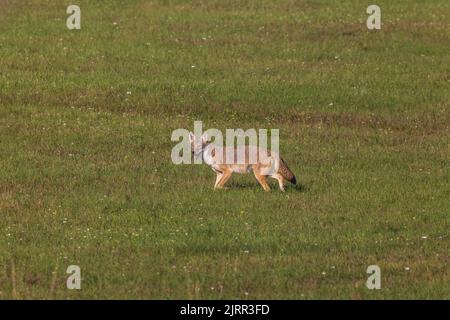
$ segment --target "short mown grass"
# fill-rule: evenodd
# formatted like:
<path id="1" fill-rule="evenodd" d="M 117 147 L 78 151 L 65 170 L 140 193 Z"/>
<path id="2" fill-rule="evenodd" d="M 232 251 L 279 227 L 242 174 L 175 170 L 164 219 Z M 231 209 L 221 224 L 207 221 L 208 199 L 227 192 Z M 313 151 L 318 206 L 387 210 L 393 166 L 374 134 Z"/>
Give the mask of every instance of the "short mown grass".
<path id="1" fill-rule="evenodd" d="M 370 32 L 365 26 L 367 1 L 280 0 L 228 1 L 78 1 L 82 15 L 82 30 L 66 29 L 68 1 L 0 1 L 0 299 L 160 298 L 177 299 L 330 299 L 450 298 L 449 242 L 450 218 L 449 147 L 450 123 L 450 3 L 446 0 L 376 1 L 382 10 L 382 30 Z M 264 193 L 252 175 L 233 176 L 228 190 L 213 191 L 215 175 L 206 165 L 174 165 L 171 161 L 171 132 L 178 128 L 193 129 L 194 120 L 203 120 L 205 128 L 280 128 L 281 152 L 300 183 L 281 194 L 272 182 L 272 193 Z M 66 289 L 66 268 L 74 263 L 82 269 L 82 290 Z M 368 265 L 379 265 L 382 273 L 382 290 L 369 290 L 366 286 Z"/>

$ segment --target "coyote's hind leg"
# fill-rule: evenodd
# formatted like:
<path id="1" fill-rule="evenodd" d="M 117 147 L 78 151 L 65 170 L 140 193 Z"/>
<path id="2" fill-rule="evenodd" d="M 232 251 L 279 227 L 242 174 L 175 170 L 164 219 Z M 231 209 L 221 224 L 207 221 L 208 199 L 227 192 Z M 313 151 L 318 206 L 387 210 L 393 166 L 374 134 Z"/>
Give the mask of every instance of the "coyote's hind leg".
<path id="1" fill-rule="evenodd" d="M 285 179 L 279 174 L 274 174 L 276 175 L 272 175 L 271 177 L 277 180 L 279 185 L 280 190 L 283 192 L 285 192 L 284 183 Z"/>

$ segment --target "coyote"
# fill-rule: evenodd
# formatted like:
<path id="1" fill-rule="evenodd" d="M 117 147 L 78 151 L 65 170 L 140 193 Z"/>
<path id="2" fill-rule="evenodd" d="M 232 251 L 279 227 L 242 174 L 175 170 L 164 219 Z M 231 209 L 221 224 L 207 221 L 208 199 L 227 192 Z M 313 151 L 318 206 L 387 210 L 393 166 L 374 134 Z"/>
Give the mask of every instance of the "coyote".
<path id="1" fill-rule="evenodd" d="M 207 164 L 212 167 L 212 170 L 217 173 L 214 189 L 221 189 L 229 179 L 233 172 L 242 174 L 253 172 L 257 180 L 265 191 L 271 191 L 266 179 L 268 176 L 277 180 L 281 191 L 285 192 L 284 183 L 285 179 L 295 185 L 296 183 L 296 177 L 288 167 L 285 161 L 274 152 L 253 146 L 243 146 L 232 148 L 220 147 L 210 142 L 206 134 L 204 134 L 200 137 L 196 137 L 192 132 L 189 132 L 189 139 L 191 146 L 192 155 L 198 159 L 202 159 Z M 252 152 L 256 157 L 256 162 L 250 162 Z M 240 161 L 236 161 L 239 154 L 245 157 Z M 235 160 L 228 161 L 230 157 Z"/>

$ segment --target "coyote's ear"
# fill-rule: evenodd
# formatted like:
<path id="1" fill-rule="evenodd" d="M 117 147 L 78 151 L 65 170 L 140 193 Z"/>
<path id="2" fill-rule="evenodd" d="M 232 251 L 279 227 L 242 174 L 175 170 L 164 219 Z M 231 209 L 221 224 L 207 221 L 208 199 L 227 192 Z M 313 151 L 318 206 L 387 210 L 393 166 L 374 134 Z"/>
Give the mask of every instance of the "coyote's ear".
<path id="1" fill-rule="evenodd" d="M 202 143 L 204 143 L 208 142 L 209 138 L 206 132 L 204 133 L 203 134 L 201 138 L 202 140 Z"/>
<path id="2" fill-rule="evenodd" d="M 193 132 L 189 132 L 189 140 L 191 144 L 194 140 L 194 133 Z"/>

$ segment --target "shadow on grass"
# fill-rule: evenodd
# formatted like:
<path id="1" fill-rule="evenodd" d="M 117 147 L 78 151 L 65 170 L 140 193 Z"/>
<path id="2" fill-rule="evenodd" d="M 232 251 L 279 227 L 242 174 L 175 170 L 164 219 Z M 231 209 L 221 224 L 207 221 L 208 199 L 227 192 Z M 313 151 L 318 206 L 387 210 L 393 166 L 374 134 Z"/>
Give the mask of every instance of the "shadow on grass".
<path id="1" fill-rule="evenodd" d="M 229 189 L 242 189 L 240 190 L 248 189 L 246 190 L 255 189 L 255 190 L 259 189 L 263 191 L 262 187 L 256 182 L 244 182 L 234 181 L 230 181 L 225 185 Z M 307 192 L 309 189 L 307 185 L 302 184 L 298 183 L 294 185 L 287 183 L 285 187 L 286 192 Z M 271 191 L 279 191 L 278 183 L 274 182 L 269 182 L 269 185 L 271 189 Z"/>

